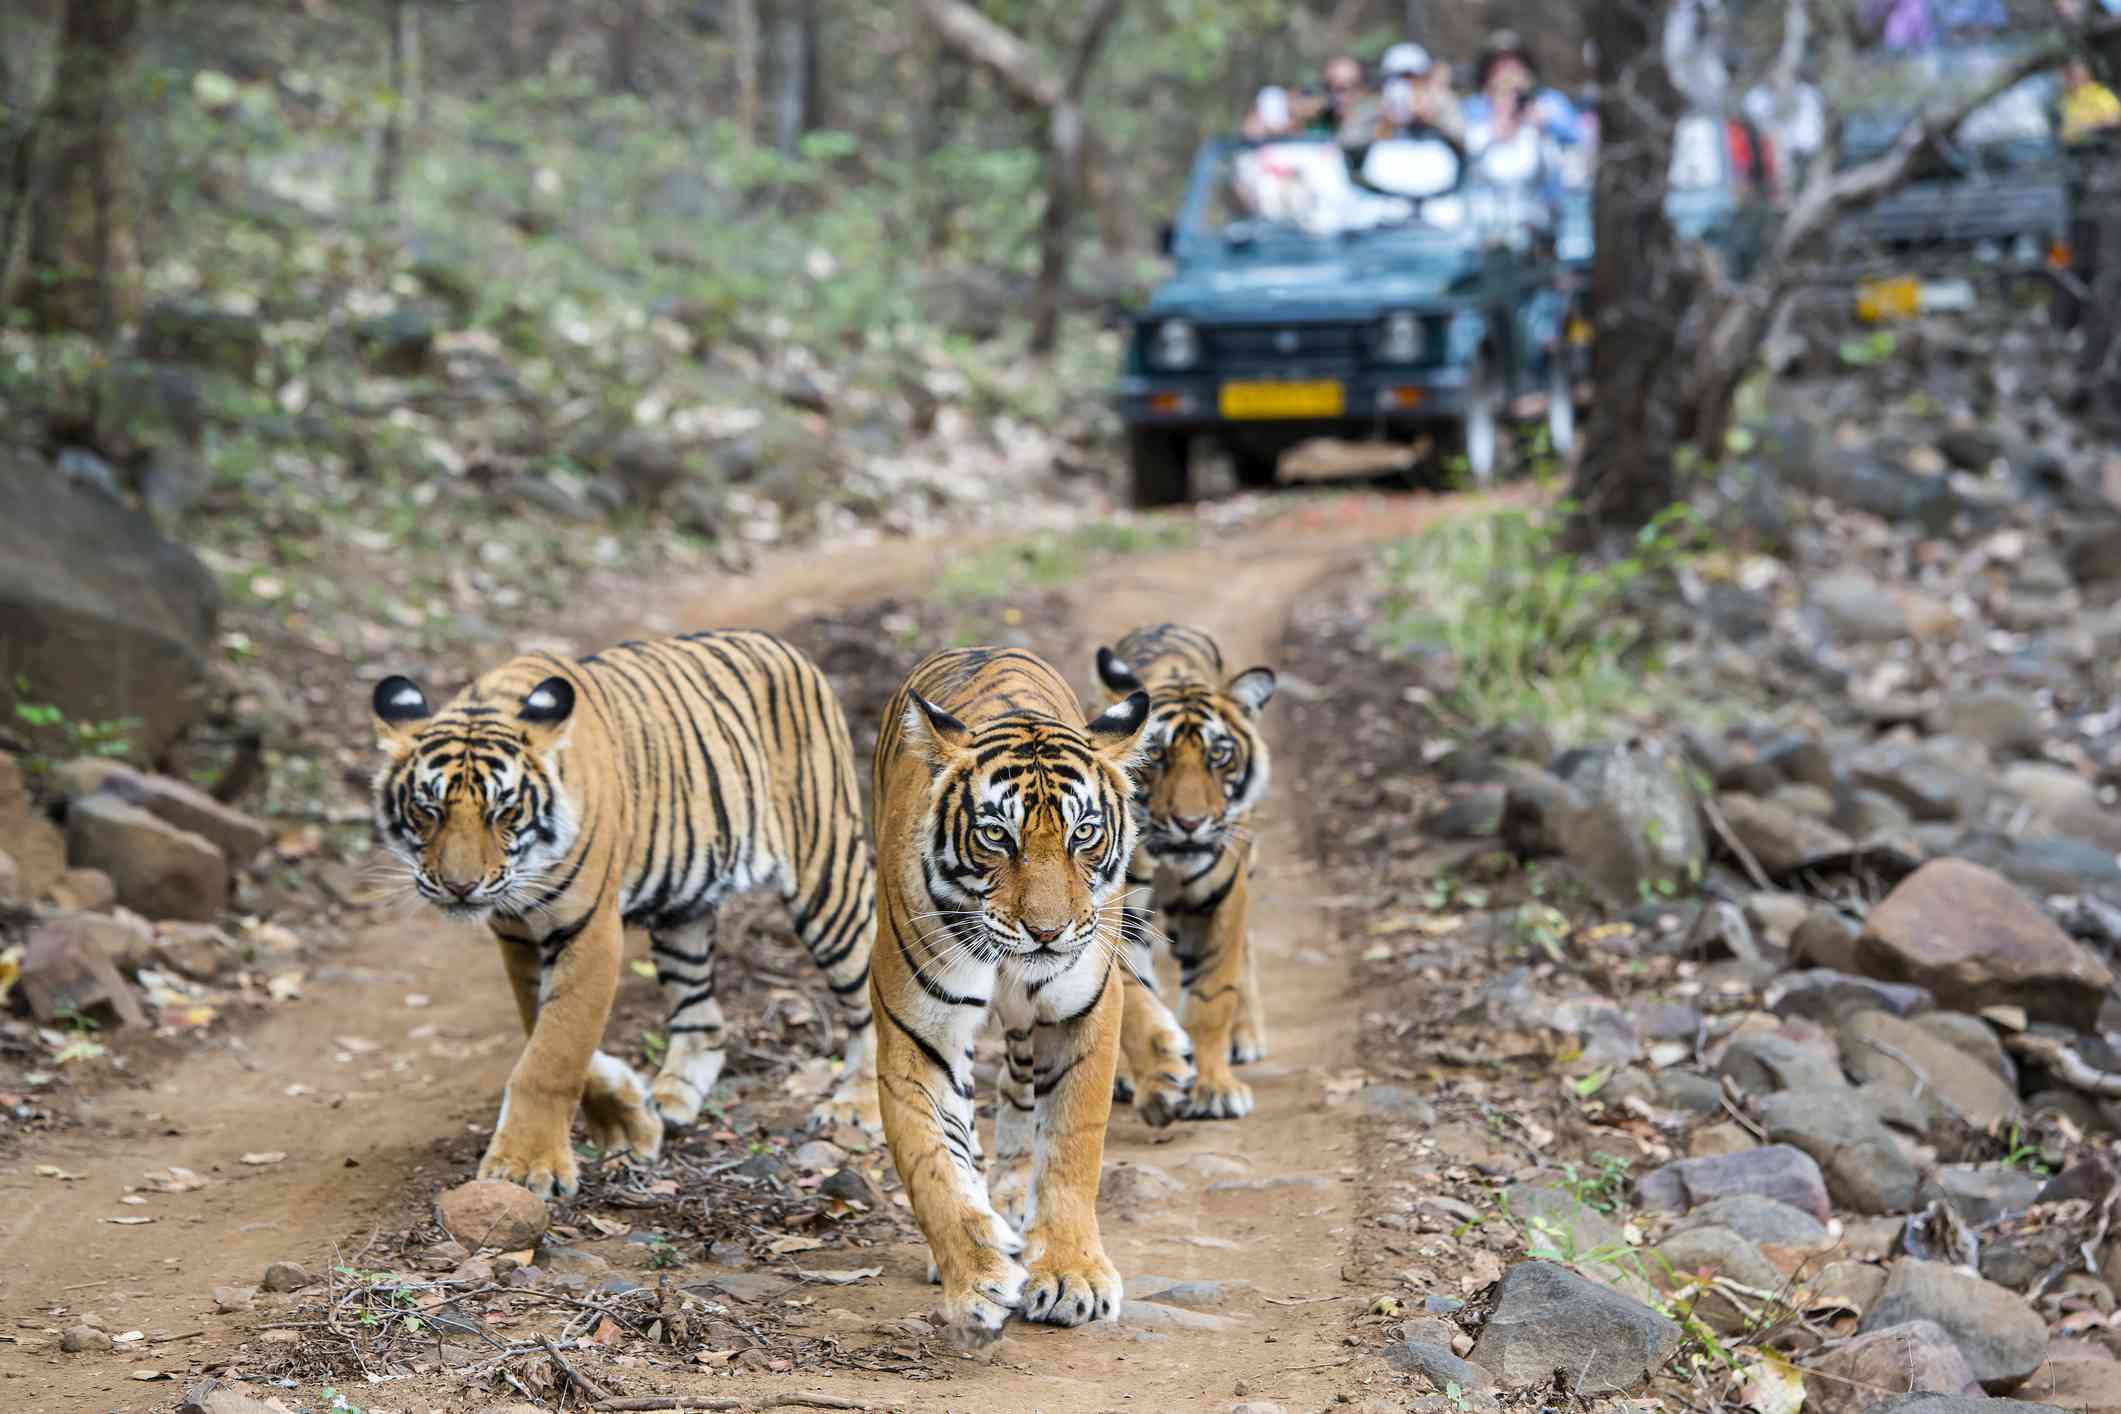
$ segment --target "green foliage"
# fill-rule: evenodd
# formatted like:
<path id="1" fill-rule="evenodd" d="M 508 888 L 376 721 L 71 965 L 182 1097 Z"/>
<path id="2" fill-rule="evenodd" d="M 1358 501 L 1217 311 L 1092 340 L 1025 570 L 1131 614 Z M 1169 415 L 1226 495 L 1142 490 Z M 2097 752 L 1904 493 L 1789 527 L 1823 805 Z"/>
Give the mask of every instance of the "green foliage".
<path id="1" fill-rule="evenodd" d="M 30 730 L 33 740 L 54 750 L 34 750 L 23 757 L 25 768 L 37 776 L 51 769 L 54 754 L 65 759 L 86 756 L 128 760 L 134 753 L 133 735 L 142 723 L 136 718 L 80 721 L 72 718 L 57 704 L 37 701 L 29 680 L 19 674 L 14 681 L 13 719 Z"/>
<path id="2" fill-rule="evenodd" d="M 1444 705 L 1474 721 L 1537 720 L 1565 728 L 1626 717 L 1642 705 L 1643 679 L 1655 669 L 1643 653 L 1644 631 L 1633 610 L 1633 596 L 1692 552 L 1697 530 L 1689 508 L 1673 506 L 1642 529 L 1630 553 L 1604 562 L 1574 555 L 1560 544 L 1566 505 L 1547 512 L 1506 511 L 1454 521 L 1387 549 L 1384 560 L 1388 586 L 1374 635 L 1390 651 L 1443 648 L 1450 656 L 1456 677 Z"/>
<path id="3" fill-rule="evenodd" d="M 677 1247 L 664 1236 L 656 1234 L 648 1244 L 648 1263 L 651 1269 L 658 1270 L 674 1269 L 682 1265 L 683 1259 Z"/>
<path id="4" fill-rule="evenodd" d="M 2012 1125 L 2004 1137 L 2006 1149 L 2002 1162 L 2013 1168 L 2021 1168 L 2036 1176 L 2049 1176 L 2053 1171 L 2042 1148 L 2037 1142 L 2027 1142 L 2026 1137 L 2018 1126 Z"/>
<path id="5" fill-rule="evenodd" d="M 937 585 L 936 595 L 947 603 L 969 603 L 1008 597 L 1030 589 L 1051 587 L 1072 582 L 1094 561 L 1125 555 L 1179 549 L 1192 543 L 1195 532 L 1190 521 L 1144 519 L 1089 523 L 1064 532 L 1052 531 L 1001 544 L 947 566 Z"/>

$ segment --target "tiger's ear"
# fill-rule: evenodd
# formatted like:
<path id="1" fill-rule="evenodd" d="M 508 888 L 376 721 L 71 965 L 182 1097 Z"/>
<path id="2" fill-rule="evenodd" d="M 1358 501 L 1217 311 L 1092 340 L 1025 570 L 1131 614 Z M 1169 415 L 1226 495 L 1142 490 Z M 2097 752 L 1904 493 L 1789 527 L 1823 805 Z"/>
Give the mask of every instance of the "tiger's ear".
<path id="1" fill-rule="evenodd" d="M 533 749 L 541 753 L 549 753 L 562 749 L 571 735 L 573 711 L 576 703 L 576 693 L 572 684 L 564 677 L 552 676 L 537 684 L 523 699 L 517 714 Z"/>
<path id="2" fill-rule="evenodd" d="M 1139 755 L 1142 733 L 1149 719 L 1151 700 L 1147 691 L 1137 688 L 1122 700 L 1109 706 L 1086 725 L 1093 746 L 1106 761 L 1124 771 L 1130 769 Z"/>
<path id="3" fill-rule="evenodd" d="M 1144 688 L 1142 683 L 1128 664 L 1110 648 L 1102 646 L 1097 651 L 1096 665 L 1099 677 L 1104 686 L 1116 696 L 1121 697 Z"/>
<path id="4" fill-rule="evenodd" d="M 1278 685 L 1277 675 L 1270 667 L 1255 666 L 1231 678 L 1226 687 L 1227 694 L 1241 706 L 1248 715 L 1255 714 L 1271 700 Z"/>
<path id="5" fill-rule="evenodd" d="M 410 678 L 394 674 L 379 681 L 371 694 L 378 748 L 399 755 L 408 750 L 420 723 L 433 714 L 424 692 Z"/>
<path id="6" fill-rule="evenodd" d="M 969 754 L 972 746 L 972 732 L 964 723 L 943 709 L 929 702 L 920 693 L 908 690 L 910 702 L 904 714 L 903 731 L 910 748 L 929 763 L 932 772 L 939 772 L 954 761 Z"/>

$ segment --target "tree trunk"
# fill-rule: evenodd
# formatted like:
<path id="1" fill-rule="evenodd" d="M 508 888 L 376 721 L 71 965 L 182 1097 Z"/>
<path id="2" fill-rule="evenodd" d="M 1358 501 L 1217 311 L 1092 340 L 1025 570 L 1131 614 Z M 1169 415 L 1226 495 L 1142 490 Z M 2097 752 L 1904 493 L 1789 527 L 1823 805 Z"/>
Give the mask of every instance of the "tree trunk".
<path id="1" fill-rule="evenodd" d="M 606 88 L 613 93 L 637 94 L 643 91 L 639 67 L 646 16 L 647 0 L 604 0 L 604 21 L 606 44 Z"/>
<path id="2" fill-rule="evenodd" d="M 136 192 L 121 127 L 125 104 L 119 89 L 130 63 L 141 6 L 137 0 L 68 0 L 63 13 L 55 80 L 35 133 L 27 207 L 27 241 L 15 298 L 42 326 L 111 335 L 138 311 L 140 265 L 135 228 Z"/>
<path id="3" fill-rule="evenodd" d="M 774 78 L 773 137 L 775 147 L 783 153 L 793 155 L 810 124 L 810 109 L 816 61 L 813 51 L 817 17 L 815 0 L 776 0 L 773 33 Z"/>
<path id="4" fill-rule="evenodd" d="M 1662 62 L 1663 7 L 1650 0 L 1616 0 L 1590 8 L 1601 93 L 1599 158 L 1594 187 L 1595 239 L 1591 300 L 1596 326 L 1593 360 L 1594 402 L 1574 483 L 1579 534 L 1641 525 L 1678 498 L 1674 454 L 1690 431 L 1684 407 L 1683 322 L 1699 287 L 1691 265 L 1682 265 L 1664 210 L 1673 129 L 1682 103 Z"/>
<path id="5" fill-rule="evenodd" d="M 1045 189 L 1039 239 L 1040 260 L 1034 294 L 1029 352 L 1037 356 L 1049 356 L 1056 346 L 1067 281 L 1070 233 L 1082 169 L 1082 113 L 1072 97 L 1063 100 L 1049 115 L 1049 138 L 1045 164 Z"/>
<path id="6" fill-rule="evenodd" d="M 747 138 L 756 139 L 761 111 L 760 89 L 761 67 L 760 18 L 757 0 L 729 0 L 727 13 L 734 75 L 735 105 L 734 121 Z"/>
<path id="7" fill-rule="evenodd" d="M 403 135 L 411 102 L 412 65 L 417 42 L 414 26 L 414 0 L 391 0 L 387 70 L 387 105 L 374 176 L 373 199 L 376 206 L 388 208 L 395 204 L 402 163 Z"/>

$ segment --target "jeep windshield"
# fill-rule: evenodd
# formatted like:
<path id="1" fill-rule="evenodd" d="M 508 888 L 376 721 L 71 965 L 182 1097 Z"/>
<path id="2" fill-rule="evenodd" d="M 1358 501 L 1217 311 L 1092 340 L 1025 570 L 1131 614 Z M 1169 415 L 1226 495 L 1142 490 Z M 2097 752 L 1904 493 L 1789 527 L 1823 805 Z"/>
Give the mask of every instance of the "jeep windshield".
<path id="1" fill-rule="evenodd" d="M 1462 179 L 1461 159 L 1453 146 L 1437 138 L 1405 138 L 1376 142 L 1351 166 L 1349 155 L 1334 141 L 1297 139 L 1248 145 L 1220 145 L 1210 154 L 1189 210 L 1188 232 L 1234 244 L 1287 240 L 1315 240 L 1371 231 L 1448 231 L 1462 218 L 1451 195 Z"/>

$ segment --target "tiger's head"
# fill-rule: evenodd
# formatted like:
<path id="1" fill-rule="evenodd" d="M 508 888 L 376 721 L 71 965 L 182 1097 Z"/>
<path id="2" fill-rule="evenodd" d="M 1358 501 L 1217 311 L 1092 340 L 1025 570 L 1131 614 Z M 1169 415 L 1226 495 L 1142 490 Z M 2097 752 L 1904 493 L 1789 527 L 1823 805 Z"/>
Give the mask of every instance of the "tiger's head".
<path id="1" fill-rule="evenodd" d="M 419 687 L 405 676 L 390 676 L 376 685 L 372 700 L 379 747 L 389 756 L 374 782 L 376 824 L 382 845 L 402 864 L 419 895 L 453 916 L 471 917 L 536 907 L 549 870 L 567 856 L 579 830 L 576 811 L 560 784 L 558 760 L 570 737 L 576 693 L 565 677 L 550 677 L 506 705 L 483 699 L 476 687 L 436 713 Z"/>
<path id="2" fill-rule="evenodd" d="M 1255 717 L 1274 695 L 1278 680 L 1272 669 L 1260 665 L 1239 673 L 1222 686 L 1181 678 L 1159 681 L 1151 692 L 1149 725 L 1143 736 L 1143 763 L 1135 778 L 1134 807 L 1142 817 L 1145 849 L 1152 855 L 1207 853 L 1221 848 L 1265 793 L 1269 774 L 1268 754 Z M 1100 648 L 1096 664 L 1101 681 L 1114 695 L 1141 693 L 1145 687 L 1132 668 L 1109 648 Z"/>
<path id="3" fill-rule="evenodd" d="M 933 782 L 919 836 L 927 895 L 955 935 L 985 961 L 1011 958 L 1030 977 L 1053 975 L 1069 966 L 1107 924 L 1100 912 L 1122 886 L 1137 832 L 1129 811 L 1130 777 L 1150 702 L 1147 693 L 1135 693 L 1080 727 L 1029 713 L 1007 715 L 973 729 L 914 692 L 903 723 L 909 745 L 928 760 Z"/>

